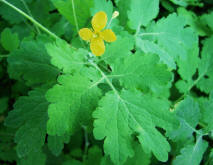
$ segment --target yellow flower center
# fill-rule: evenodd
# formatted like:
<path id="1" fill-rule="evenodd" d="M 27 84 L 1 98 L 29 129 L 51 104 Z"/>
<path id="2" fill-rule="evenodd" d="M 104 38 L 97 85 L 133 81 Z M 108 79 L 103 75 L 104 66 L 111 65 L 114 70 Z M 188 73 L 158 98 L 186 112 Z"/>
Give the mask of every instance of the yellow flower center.
<path id="1" fill-rule="evenodd" d="M 99 38 L 100 36 L 101 35 L 97 32 L 94 32 L 93 34 L 93 38 Z"/>

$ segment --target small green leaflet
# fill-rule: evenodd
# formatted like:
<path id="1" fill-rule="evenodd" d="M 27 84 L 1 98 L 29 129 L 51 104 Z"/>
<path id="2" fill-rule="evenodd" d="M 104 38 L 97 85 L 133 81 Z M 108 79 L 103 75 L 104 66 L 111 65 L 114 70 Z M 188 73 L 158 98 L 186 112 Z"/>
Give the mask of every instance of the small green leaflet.
<path id="1" fill-rule="evenodd" d="M 193 145 L 188 145 L 181 149 L 181 154 L 177 156 L 173 162 L 173 165 L 200 165 L 200 163 L 202 159 L 203 155 L 206 150 L 208 146 L 208 143 L 202 139 L 202 136 L 199 136 L 195 144 Z"/>
<path id="2" fill-rule="evenodd" d="M 117 93 L 109 92 L 102 98 L 96 111 L 94 112 L 93 117 L 95 118 L 94 127 L 94 132 L 95 138 L 100 140 L 105 138 L 104 145 L 104 150 L 106 155 L 110 155 L 111 160 L 117 165 L 124 163 L 128 157 L 132 157 L 134 153 L 131 143 L 132 143 L 132 134 L 135 133 L 141 145 L 145 151 L 152 151 L 155 156 L 161 161 L 167 161 L 168 157 L 168 153 L 170 150 L 170 146 L 166 139 L 155 127 L 158 126 L 162 128 L 170 129 L 173 125 L 174 118 L 164 107 L 160 112 L 158 106 L 149 107 L 149 102 L 146 106 L 146 101 L 150 100 L 150 103 L 158 104 L 163 105 L 167 103 L 165 101 L 144 95 L 143 95 L 136 91 L 132 92 L 132 91 L 123 90 L 120 95 Z M 168 110 L 168 104 L 166 109 Z"/>
<path id="3" fill-rule="evenodd" d="M 193 132 L 199 133 L 198 132 L 195 128 L 197 125 L 201 117 L 199 106 L 197 102 L 195 102 L 193 98 L 189 96 L 179 103 L 175 111 L 177 116 L 177 118 L 179 121 L 179 128 L 170 133 L 170 138 L 174 140 L 185 140 L 190 137 L 191 137 Z"/>
<path id="4" fill-rule="evenodd" d="M 5 29 L 1 32 L 1 38 L 0 36 L 1 42 L 1 43 L 4 49 L 10 52 L 11 52 L 17 49 L 19 45 L 19 41 L 20 43 L 17 33 L 12 33 L 10 29 L 8 28 L 7 28 Z"/>

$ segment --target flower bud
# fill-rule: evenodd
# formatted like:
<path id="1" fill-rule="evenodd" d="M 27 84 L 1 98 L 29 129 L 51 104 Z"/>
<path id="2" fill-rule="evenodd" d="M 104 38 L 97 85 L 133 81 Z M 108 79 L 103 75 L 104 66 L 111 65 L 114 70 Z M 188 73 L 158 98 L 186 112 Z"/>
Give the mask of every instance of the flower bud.
<path id="1" fill-rule="evenodd" d="M 119 16 L 119 12 L 118 11 L 114 11 L 113 16 L 112 14 L 112 19 L 113 19 Z"/>

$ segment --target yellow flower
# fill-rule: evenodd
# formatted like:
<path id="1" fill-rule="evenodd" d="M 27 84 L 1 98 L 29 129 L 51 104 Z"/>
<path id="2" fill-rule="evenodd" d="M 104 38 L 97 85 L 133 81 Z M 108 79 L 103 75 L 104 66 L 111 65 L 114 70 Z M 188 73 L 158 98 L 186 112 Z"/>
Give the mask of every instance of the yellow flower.
<path id="1" fill-rule="evenodd" d="M 92 21 L 91 21 L 93 29 L 85 28 L 83 28 L 79 30 L 79 34 L 82 39 L 90 42 L 90 48 L 93 54 L 97 56 L 101 56 L 105 51 L 105 49 L 104 40 L 108 42 L 112 42 L 116 40 L 116 37 L 114 33 L 111 29 L 107 29 L 103 30 L 105 27 L 107 23 L 107 16 L 105 12 L 101 11 L 97 13 L 96 13 L 92 19 Z"/>

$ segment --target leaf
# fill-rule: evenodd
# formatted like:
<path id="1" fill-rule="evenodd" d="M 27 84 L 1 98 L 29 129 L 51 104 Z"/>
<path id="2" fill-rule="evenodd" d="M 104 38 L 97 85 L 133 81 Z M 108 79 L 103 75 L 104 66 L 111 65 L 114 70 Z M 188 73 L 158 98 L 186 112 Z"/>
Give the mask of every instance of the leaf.
<path id="1" fill-rule="evenodd" d="M 140 28 L 141 25 L 146 26 L 150 23 L 151 20 L 155 18 L 158 14 L 159 10 L 159 0 L 131 0 L 130 9 L 129 13 L 128 11 L 129 24 L 130 28 L 131 28 L 135 30 L 141 29 Z"/>
<path id="2" fill-rule="evenodd" d="M 61 40 L 57 40 L 56 43 L 52 44 L 47 44 L 46 47 L 48 53 L 51 57 L 51 63 L 60 69 L 63 70 L 63 73 L 72 73 L 81 69 L 85 63 L 84 59 L 88 53 L 86 50 L 82 49 L 76 50 L 66 43 L 65 41 Z"/>
<path id="3" fill-rule="evenodd" d="M 213 91 L 212 93 L 211 91 L 210 96 L 208 99 L 204 98 L 200 98 L 199 100 L 199 104 L 201 112 L 201 122 L 205 124 L 203 125 L 207 126 L 205 128 L 204 126 L 205 132 L 209 132 L 213 130 L 213 120 L 212 122 L 213 113 L 212 108 L 213 110 Z"/>
<path id="4" fill-rule="evenodd" d="M 170 133 L 170 138 L 176 141 L 179 140 L 184 140 L 190 137 L 191 137 L 193 132 L 197 132 L 195 128 L 197 125 L 201 116 L 199 107 L 198 103 L 193 100 L 194 99 L 189 96 L 179 103 L 175 111 L 178 119 L 179 121 L 179 128 Z"/>
<path id="5" fill-rule="evenodd" d="M 125 37 L 118 36 L 116 41 L 106 46 L 106 50 L 102 57 L 102 59 L 106 61 L 108 63 L 113 66 L 116 60 L 128 57 L 131 53 L 130 51 L 133 49 L 134 45 L 134 41 L 132 37 L 131 36 Z M 118 47 L 122 47 L 122 49 L 118 49 Z"/>
<path id="6" fill-rule="evenodd" d="M 172 2 L 177 5 L 183 6 L 186 7 L 190 5 L 194 6 L 198 6 L 202 7 L 204 5 L 200 2 L 199 1 L 201 0 L 180 0 L 182 1 L 178 0 L 169 0 Z"/>
<path id="7" fill-rule="evenodd" d="M 1 126 L 0 131 L 1 136 L 0 143 L 0 157 L 1 161 L 5 161 L 6 163 L 6 161 L 11 163 L 17 160 L 17 155 L 15 149 L 14 138 L 13 140 L 15 132 L 14 131 L 16 130 L 11 129 Z"/>
<path id="8" fill-rule="evenodd" d="M 16 148 L 18 156 L 21 158 L 28 156 L 30 157 L 31 153 L 35 153 L 39 151 L 44 144 L 46 135 L 46 131 L 47 113 L 48 103 L 45 99 L 44 94 L 45 94 L 45 90 L 41 89 L 36 89 L 34 90 L 29 92 L 29 96 L 23 96 L 19 98 L 16 102 L 14 106 L 14 110 L 11 111 L 6 119 L 5 124 L 6 126 L 14 128 L 18 128 L 17 133 L 16 131 L 15 141 L 17 144 L 17 148 Z"/>
<path id="9" fill-rule="evenodd" d="M 151 53 L 159 55 L 160 61 L 161 61 L 169 67 L 167 68 L 176 69 L 176 65 L 174 59 L 163 49 L 159 46 L 153 42 L 146 40 L 142 40 L 141 38 L 137 38 L 136 43 L 139 48 L 147 54 L 147 53 Z"/>
<path id="10" fill-rule="evenodd" d="M 88 78 L 77 74 L 73 76 L 69 75 L 63 75 L 58 78 L 58 83 L 60 84 L 55 85 L 53 88 L 49 89 L 46 95 L 47 100 L 51 103 L 49 106 L 48 111 L 49 119 L 47 125 L 47 131 L 49 135 L 56 135 L 61 136 L 65 134 L 65 133 L 72 134 L 75 128 L 79 123 L 80 116 L 79 115 L 80 112 L 79 109 L 81 106 L 81 102 L 84 94 L 86 94 L 92 84 Z"/>
<path id="11" fill-rule="evenodd" d="M 51 27 L 58 22 L 59 14 L 56 15 L 56 13 L 53 14 L 52 12 L 50 15 L 50 11 L 51 12 L 55 9 L 52 3 L 51 4 L 51 0 L 39 0 L 37 1 L 32 1 L 28 6 L 30 10 L 33 17 L 40 23 L 49 29 Z M 60 29 L 62 30 L 62 26 Z M 29 15 L 29 12 L 28 13 Z"/>
<path id="12" fill-rule="evenodd" d="M 143 54 L 139 52 L 135 54 L 130 56 L 127 56 L 124 61 L 119 60 L 115 61 L 117 62 L 114 68 L 113 67 L 112 77 L 118 75 L 119 81 L 122 83 L 120 84 L 124 86 L 127 88 L 139 88 L 145 90 L 148 88 L 152 90 L 153 88 L 153 90 L 158 86 L 163 86 L 167 88 L 166 86 L 172 79 L 172 75 L 168 70 L 166 66 L 158 63 L 159 59 L 156 55 L 148 54 L 143 55 Z"/>
<path id="13" fill-rule="evenodd" d="M 212 47 L 213 37 L 211 37 L 207 39 L 203 42 L 203 48 L 201 54 L 201 59 L 198 70 L 199 74 L 199 76 L 197 86 L 200 90 L 206 93 L 209 93 L 213 88 L 212 81 L 213 83 L 213 71 L 211 65 L 212 67 L 213 61 L 213 49 Z"/>
<path id="14" fill-rule="evenodd" d="M 205 23 L 201 21 L 201 19 L 193 12 L 186 9 L 187 8 L 180 7 L 179 9 L 178 7 L 177 13 L 178 11 L 178 15 L 183 17 L 187 20 L 187 24 L 191 26 L 189 27 L 193 27 L 192 28 L 198 35 L 202 36 L 206 36 L 208 31 L 207 30 L 206 26 L 205 28 Z"/>
<path id="15" fill-rule="evenodd" d="M 208 26 L 213 32 L 213 25 L 212 21 L 213 17 L 213 12 L 211 12 L 207 14 L 203 14 L 201 17 L 201 21 L 203 21 L 207 26 L 208 24 Z"/>
<path id="16" fill-rule="evenodd" d="M 186 20 L 182 17 L 175 14 L 171 14 L 166 18 L 159 19 L 155 26 L 153 26 L 153 31 L 151 31 L 157 34 L 154 36 L 160 46 L 166 50 L 169 54 L 170 56 L 176 60 L 178 58 L 182 60 L 186 60 L 187 59 L 188 51 L 190 51 L 194 49 L 195 45 L 197 46 L 198 40 L 198 38 L 196 34 L 194 34 L 192 29 L 190 28 L 185 28 L 186 24 Z"/>
<path id="17" fill-rule="evenodd" d="M 0 100 L 0 114 L 1 114 L 5 111 L 6 111 L 8 107 L 8 103 L 9 99 L 8 97 L 1 97 Z"/>
<path id="18" fill-rule="evenodd" d="M 201 135 L 197 140 L 195 145 L 188 145 L 184 147 L 181 151 L 181 154 L 177 156 L 173 162 L 173 165 L 191 165 L 191 164 L 195 165 L 199 165 L 202 159 L 203 155 L 206 150 L 208 146 L 208 144 L 205 140 L 204 142 Z"/>
<path id="19" fill-rule="evenodd" d="M 64 147 L 64 143 L 68 143 L 69 141 L 69 137 L 68 135 L 62 136 L 50 136 L 49 134 L 48 139 L 48 147 L 55 156 L 59 156 L 61 153 Z"/>
<path id="20" fill-rule="evenodd" d="M 167 161 L 168 157 L 168 153 L 170 150 L 170 146 L 166 139 L 155 127 L 158 126 L 167 129 L 171 128 L 173 124 L 174 119 L 170 113 L 166 109 L 158 105 L 163 105 L 168 106 L 165 102 L 155 98 L 140 94 L 140 93 L 135 91 L 133 92 L 123 90 L 119 96 L 117 93 L 108 92 L 100 101 L 99 106 L 94 113 L 93 116 L 95 118 L 94 127 L 94 134 L 95 138 L 99 140 L 104 139 L 104 151 L 107 156 L 108 154 L 115 165 L 124 164 L 124 163 L 128 157 L 132 157 L 133 155 L 132 140 L 131 136 L 135 134 L 142 146 L 145 151 L 148 152 L 152 151 L 159 161 Z M 150 107 L 151 104 L 154 107 Z M 163 109 L 158 109 L 161 107 Z"/>
<path id="21" fill-rule="evenodd" d="M 135 143 L 134 148 L 135 152 L 135 156 L 127 160 L 127 162 L 123 165 L 141 165 L 141 164 L 145 165 L 149 165 L 151 160 L 150 161 L 151 155 L 150 153 L 145 153 L 141 147 L 141 146 L 138 145 L 138 143 Z"/>
<path id="22" fill-rule="evenodd" d="M 25 20 L 26 20 L 21 14 L 17 13 L 18 12 L 14 10 L 8 6 L 2 3 L 0 5 L 0 15 L 6 20 L 10 23 L 13 24 L 17 24 L 23 22 Z M 6 1 L 12 4 L 23 11 L 26 12 L 26 9 L 23 4 L 20 0 L 8 0 Z M 27 3 L 29 3 L 33 0 L 23 0 Z"/>
<path id="23" fill-rule="evenodd" d="M 91 164 L 96 165 L 100 165 L 101 160 L 102 156 L 102 151 L 99 147 L 94 145 L 94 146 L 89 149 L 88 152 L 88 157 L 84 163 L 86 165 L 93 165 Z"/>
<path id="24" fill-rule="evenodd" d="M 90 8 L 93 7 L 93 1 L 89 0 L 80 0 L 82 1 L 76 0 L 51 0 L 55 6 L 59 11 L 71 24 L 74 27 L 76 26 L 74 12 L 73 13 L 73 8 L 74 8 L 76 13 L 75 13 L 77 21 L 78 21 L 79 28 L 83 28 L 86 24 L 88 21 L 90 17 Z M 74 30 L 76 29 L 72 29 Z"/>
<path id="25" fill-rule="evenodd" d="M 66 161 L 61 165 L 72 165 L 70 164 L 77 165 L 83 165 L 83 163 L 77 160 L 73 159 Z"/>
<path id="26" fill-rule="evenodd" d="M 1 43 L 4 49 L 10 52 L 11 52 L 17 49 L 19 45 L 19 41 L 20 43 L 17 33 L 12 33 L 10 29 L 9 28 L 5 28 L 1 33 Z"/>
<path id="27" fill-rule="evenodd" d="M 50 58 L 47 53 L 44 47 L 44 43 L 40 41 L 23 41 L 21 44 L 20 49 L 17 50 L 12 52 L 8 58 L 8 71 L 11 78 L 19 80 L 25 80 L 27 83 L 27 85 L 35 85 L 44 83 L 48 83 L 50 84 L 55 82 L 57 77 L 59 73 L 59 70 L 55 67 L 50 64 Z"/>
<path id="28" fill-rule="evenodd" d="M 128 12 L 130 8 L 130 5 L 129 5 L 131 2 L 131 0 L 119 0 L 117 3 L 118 10 L 120 14 L 119 15 L 118 19 L 120 20 L 120 24 L 124 26 L 128 25 L 127 24 L 128 18 Z"/>
<path id="29" fill-rule="evenodd" d="M 94 16 L 97 12 L 102 11 L 104 11 L 107 15 L 108 19 L 108 23 L 109 22 L 112 16 L 113 10 L 113 5 L 111 1 L 101 0 L 94 0 L 94 6 L 95 7 L 91 8 L 90 12 L 91 10 L 91 15 Z"/>
<path id="30" fill-rule="evenodd" d="M 25 158 L 22 158 L 20 162 L 22 162 L 19 164 L 24 165 L 30 165 L 28 164 L 33 165 L 39 165 L 37 164 L 41 165 L 45 165 L 46 163 L 45 164 L 46 160 L 46 155 L 41 151 L 37 151 L 39 152 L 34 152 L 30 153 L 30 155 Z"/>
<path id="31" fill-rule="evenodd" d="M 194 74 L 195 74 L 199 63 L 199 59 L 198 54 L 199 56 L 198 38 L 197 34 L 193 31 L 193 29 L 189 27 L 185 27 L 186 25 L 186 20 L 182 17 L 175 14 L 170 14 L 167 18 L 163 18 L 157 22 L 157 24 L 152 28 L 154 29 L 152 32 L 157 35 L 153 35 L 157 41 L 158 45 L 166 51 L 169 55 L 172 58 L 177 62 L 178 68 L 178 72 L 182 79 L 177 83 L 185 83 L 186 88 L 190 88 L 193 83 L 193 79 L 192 78 Z M 184 88 L 183 90 L 181 87 L 181 85 L 177 85 L 178 89 L 182 92 L 186 92 L 189 91 Z"/>

